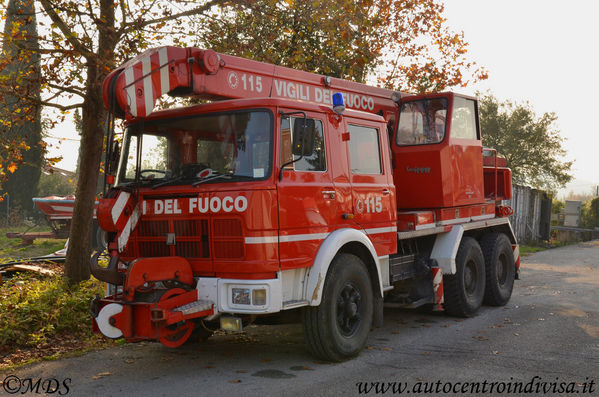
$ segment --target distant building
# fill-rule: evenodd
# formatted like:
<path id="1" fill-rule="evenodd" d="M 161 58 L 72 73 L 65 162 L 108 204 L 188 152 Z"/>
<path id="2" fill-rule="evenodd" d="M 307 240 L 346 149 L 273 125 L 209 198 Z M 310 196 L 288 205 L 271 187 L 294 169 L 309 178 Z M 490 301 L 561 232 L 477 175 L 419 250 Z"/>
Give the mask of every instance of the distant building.
<path id="1" fill-rule="evenodd" d="M 562 210 L 564 215 L 564 226 L 571 227 L 580 227 L 580 219 L 582 203 L 581 201 L 566 201 L 564 209 Z"/>

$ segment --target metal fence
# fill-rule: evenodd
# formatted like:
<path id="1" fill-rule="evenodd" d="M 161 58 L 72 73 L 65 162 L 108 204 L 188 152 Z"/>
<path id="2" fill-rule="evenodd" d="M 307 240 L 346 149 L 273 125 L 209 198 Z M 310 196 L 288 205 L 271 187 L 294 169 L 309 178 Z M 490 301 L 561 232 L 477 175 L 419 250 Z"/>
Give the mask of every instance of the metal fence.
<path id="1" fill-rule="evenodd" d="M 551 199 L 547 196 L 546 192 L 531 188 L 526 186 L 514 185 L 513 188 L 512 200 L 504 200 L 504 204 L 513 208 L 514 212 L 509 218 L 518 241 L 523 242 L 548 240 L 550 231 L 551 203 Z"/>

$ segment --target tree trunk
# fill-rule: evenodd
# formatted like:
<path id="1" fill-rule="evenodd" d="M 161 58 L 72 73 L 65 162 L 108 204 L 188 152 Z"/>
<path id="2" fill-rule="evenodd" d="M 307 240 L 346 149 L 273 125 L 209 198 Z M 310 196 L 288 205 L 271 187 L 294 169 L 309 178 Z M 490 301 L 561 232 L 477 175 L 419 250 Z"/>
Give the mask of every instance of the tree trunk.
<path id="1" fill-rule="evenodd" d="M 102 84 L 108 70 L 113 68 L 116 38 L 114 34 L 114 6 L 112 0 L 100 0 L 100 21 L 104 22 L 99 27 L 100 33 L 97 57 L 88 57 L 87 62 L 86 96 L 82 108 L 82 131 L 80 164 L 74 211 L 70 231 L 70 237 L 65 266 L 65 277 L 71 285 L 90 278 L 90 271 L 89 267 L 93 211 L 96 195 L 96 191 L 102 154 L 106 111 L 104 107 L 102 96 Z"/>
<path id="2" fill-rule="evenodd" d="M 96 196 L 96 186 L 98 178 L 104 133 L 103 127 L 104 123 L 103 116 L 105 114 L 102 100 L 100 84 L 94 82 L 96 74 L 92 65 L 88 65 L 88 93 L 83 105 L 82 112 L 83 132 L 81 142 L 81 164 L 77 183 L 76 198 L 70 232 L 69 246 L 65 266 L 65 276 L 71 285 L 89 278 L 90 274 L 89 265 L 91 241 L 91 227 Z"/>

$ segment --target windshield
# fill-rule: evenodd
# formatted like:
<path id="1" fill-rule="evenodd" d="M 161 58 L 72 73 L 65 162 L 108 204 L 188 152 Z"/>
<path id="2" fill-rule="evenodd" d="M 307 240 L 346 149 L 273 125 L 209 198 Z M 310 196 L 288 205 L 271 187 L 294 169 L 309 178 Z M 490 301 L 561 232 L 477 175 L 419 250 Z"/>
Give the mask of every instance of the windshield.
<path id="1" fill-rule="evenodd" d="M 399 145 L 422 145 L 439 143 L 444 139 L 448 104 L 447 99 L 443 98 L 428 99 L 416 100 L 403 103 L 401 107 L 396 143 Z"/>
<path id="2" fill-rule="evenodd" d="M 270 175 L 272 166 L 272 152 L 273 122 L 271 112 L 263 110 L 254 110 L 214 114 L 210 114 L 140 123 L 130 126 L 126 131 L 119 168 L 117 184 L 127 184 L 135 181 L 138 173 L 140 183 L 156 186 L 167 185 L 173 183 L 186 183 L 197 184 L 205 182 L 221 182 L 233 179 L 242 180 L 251 180 L 264 179 Z"/>

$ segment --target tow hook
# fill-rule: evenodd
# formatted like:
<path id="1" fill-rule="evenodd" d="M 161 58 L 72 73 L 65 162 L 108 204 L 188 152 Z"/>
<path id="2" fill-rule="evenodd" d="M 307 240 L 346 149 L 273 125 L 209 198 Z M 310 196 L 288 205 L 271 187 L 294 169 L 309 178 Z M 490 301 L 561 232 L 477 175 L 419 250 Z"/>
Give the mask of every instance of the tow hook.
<path id="1" fill-rule="evenodd" d="M 106 282 L 111 284 L 118 285 L 123 285 L 124 281 L 124 274 L 118 271 L 117 266 L 119 259 L 119 255 L 111 256 L 111 257 L 107 267 L 103 268 L 98 265 L 98 259 L 101 251 L 95 252 L 90 261 L 90 271 L 98 280 Z"/>

